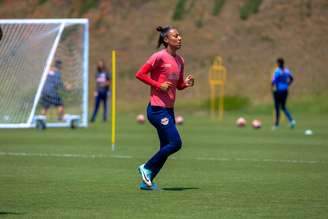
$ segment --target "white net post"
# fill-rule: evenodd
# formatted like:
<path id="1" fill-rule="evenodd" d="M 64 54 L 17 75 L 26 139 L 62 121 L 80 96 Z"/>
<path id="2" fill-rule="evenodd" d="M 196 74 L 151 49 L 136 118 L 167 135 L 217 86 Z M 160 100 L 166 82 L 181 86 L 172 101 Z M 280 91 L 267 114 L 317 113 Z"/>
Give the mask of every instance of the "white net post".
<path id="1" fill-rule="evenodd" d="M 70 118 L 78 118 L 80 126 L 87 127 L 88 103 L 88 55 L 89 45 L 88 19 L 29 19 L 25 20 L 0 20 L 0 24 L 3 34 L 0 44 L 0 128 L 13 128 L 34 127 L 35 116 L 43 113 L 47 107 L 47 127 L 60 127 L 68 125 L 67 120 L 58 120 L 57 109 L 50 109 L 62 105 L 64 109 L 63 113 L 70 115 Z M 54 91 L 51 87 L 57 79 L 60 79 L 62 86 L 57 86 Z M 58 76 L 56 80 L 51 76 L 52 72 L 58 72 Z M 61 69 L 56 69 L 56 64 L 59 60 L 61 64 Z M 54 92 L 59 98 L 54 98 Z M 50 100 L 44 97 L 51 96 Z"/>

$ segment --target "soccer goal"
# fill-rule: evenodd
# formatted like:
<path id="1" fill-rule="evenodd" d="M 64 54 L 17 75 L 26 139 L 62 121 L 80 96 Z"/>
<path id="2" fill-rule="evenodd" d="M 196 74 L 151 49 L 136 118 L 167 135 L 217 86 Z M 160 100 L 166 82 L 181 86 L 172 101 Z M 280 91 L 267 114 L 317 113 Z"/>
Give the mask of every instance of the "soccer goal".
<path id="1" fill-rule="evenodd" d="M 38 121 L 42 121 L 48 127 L 64 127 L 72 125 L 71 121 L 74 121 L 74 127 L 86 127 L 88 122 L 88 54 L 89 40 L 88 19 L 26 19 L 0 20 L 0 27 L 2 34 L 2 38 L 0 42 L 0 128 L 26 128 L 38 126 Z"/>

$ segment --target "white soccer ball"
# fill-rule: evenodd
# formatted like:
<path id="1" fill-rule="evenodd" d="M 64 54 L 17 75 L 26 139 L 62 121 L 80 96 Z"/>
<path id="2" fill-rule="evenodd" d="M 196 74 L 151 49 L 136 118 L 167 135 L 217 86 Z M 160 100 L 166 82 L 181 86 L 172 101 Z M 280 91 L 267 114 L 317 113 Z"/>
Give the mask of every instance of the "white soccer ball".
<path id="1" fill-rule="evenodd" d="M 241 117 L 239 117 L 236 121 L 236 125 L 239 127 L 244 127 L 246 124 L 247 123 L 245 118 Z"/>
<path id="2" fill-rule="evenodd" d="M 304 134 L 307 136 L 313 135 L 313 131 L 310 129 L 306 129 L 308 130 L 305 130 Z"/>
<path id="3" fill-rule="evenodd" d="M 255 118 L 252 122 L 252 126 L 254 129 L 258 129 L 261 128 L 262 124 L 260 120 L 256 119 Z"/>
<path id="4" fill-rule="evenodd" d="M 184 121 L 184 118 L 180 115 L 179 115 L 175 117 L 175 121 L 177 125 L 182 125 Z"/>
<path id="5" fill-rule="evenodd" d="M 138 114 L 140 115 L 137 115 L 136 119 L 137 123 L 142 124 L 144 124 L 145 120 L 145 116 L 142 114 Z"/>

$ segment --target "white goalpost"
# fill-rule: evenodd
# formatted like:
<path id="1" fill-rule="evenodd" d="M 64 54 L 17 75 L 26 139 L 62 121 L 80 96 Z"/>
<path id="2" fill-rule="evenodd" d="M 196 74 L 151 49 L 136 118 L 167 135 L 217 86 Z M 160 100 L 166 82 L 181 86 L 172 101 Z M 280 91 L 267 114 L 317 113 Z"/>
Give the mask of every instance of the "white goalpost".
<path id="1" fill-rule="evenodd" d="M 38 126 L 40 120 L 43 128 L 48 127 L 86 127 L 88 123 L 88 68 L 89 30 L 88 19 L 0 19 L 0 27 L 2 31 L 2 38 L 0 42 L 0 128 L 26 128 Z"/>

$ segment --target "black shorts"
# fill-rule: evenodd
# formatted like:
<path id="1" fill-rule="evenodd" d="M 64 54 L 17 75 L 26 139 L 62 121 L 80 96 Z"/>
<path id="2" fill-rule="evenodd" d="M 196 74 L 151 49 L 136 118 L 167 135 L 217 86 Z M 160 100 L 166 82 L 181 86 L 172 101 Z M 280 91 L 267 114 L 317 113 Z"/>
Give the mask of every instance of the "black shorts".
<path id="1" fill-rule="evenodd" d="M 41 98 L 41 103 L 42 107 L 47 109 L 51 107 L 49 106 L 54 106 L 58 107 L 59 106 L 63 106 L 63 104 L 62 100 L 59 95 L 49 96 L 51 95 L 43 95 Z"/>

